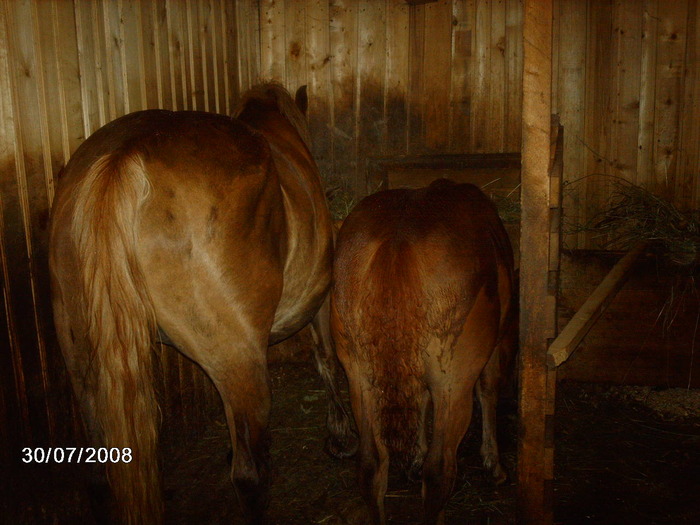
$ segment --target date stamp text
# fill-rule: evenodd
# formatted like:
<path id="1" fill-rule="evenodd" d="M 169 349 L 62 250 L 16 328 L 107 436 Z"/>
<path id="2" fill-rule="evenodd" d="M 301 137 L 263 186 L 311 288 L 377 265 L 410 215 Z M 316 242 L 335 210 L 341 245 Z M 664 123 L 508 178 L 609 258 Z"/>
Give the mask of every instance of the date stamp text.
<path id="1" fill-rule="evenodd" d="M 27 463 L 45 464 L 54 463 L 58 464 L 63 463 L 130 463 L 133 459 L 132 448 L 109 448 L 101 447 L 97 448 L 89 447 L 50 447 L 46 448 L 42 447 L 26 447 L 22 449 L 22 462 Z"/>

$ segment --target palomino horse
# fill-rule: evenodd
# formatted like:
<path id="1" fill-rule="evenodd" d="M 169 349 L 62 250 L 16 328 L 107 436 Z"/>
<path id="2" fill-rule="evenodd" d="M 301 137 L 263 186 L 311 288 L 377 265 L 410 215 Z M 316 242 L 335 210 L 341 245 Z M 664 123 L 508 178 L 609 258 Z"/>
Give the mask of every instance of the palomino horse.
<path id="1" fill-rule="evenodd" d="M 495 406 L 503 364 L 512 347 L 514 277 L 512 248 L 494 205 L 474 186 L 441 179 L 424 189 L 384 191 L 365 198 L 345 220 L 337 239 L 331 302 L 331 328 L 338 356 L 348 375 L 352 407 L 360 435 L 359 482 L 374 523 L 385 524 L 384 500 L 390 456 L 402 466 L 422 474 L 425 523 L 443 523 L 445 507 L 456 477 L 456 451 L 470 423 L 475 384 L 482 408 L 484 426 L 481 452 L 485 467 L 497 483 L 507 477 L 499 462 L 495 426 Z M 428 438 L 426 422 L 432 405 L 432 435 Z"/>
<path id="2" fill-rule="evenodd" d="M 163 518 L 156 458 L 158 410 L 152 381 L 151 346 L 157 333 L 206 370 L 223 399 L 233 450 L 232 481 L 247 520 L 257 524 L 264 519 L 268 482 L 268 416 L 270 408 L 270 388 L 266 356 L 268 345 L 290 336 L 313 319 L 321 307 L 330 284 L 332 257 L 332 226 L 317 167 L 309 151 L 305 119 L 306 89 L 297 92 L 297 104 L 281 86 L 269 84 L 255 87 L 243 96 L 234 118 L 199 112 L 143 111 L 124 116 L 98 130 L 78 148 L 60 176 L 52 212 L 50 258 L 54 315 L 59 340 L 90 437 L 100 446 L 131 449 L 131 461 L 109 464 L 107 473 L 123 522 L 156 523 Z M 349 444 L 348 419 L 338 398 L 327 326 L 317 325 L 326 353 L 317 352 L 317 361 L 332 398 L 329 406 L 330 450 L 341 456 Z"/>

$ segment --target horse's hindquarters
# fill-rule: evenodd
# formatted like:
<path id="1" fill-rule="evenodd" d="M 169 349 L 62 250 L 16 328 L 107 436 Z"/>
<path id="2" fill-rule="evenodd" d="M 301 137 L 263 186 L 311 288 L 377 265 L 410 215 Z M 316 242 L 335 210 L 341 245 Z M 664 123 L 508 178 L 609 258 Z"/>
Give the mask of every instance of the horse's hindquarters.
<path id="1" fill-rule="evenodd" d="M 353 409 L 360 433 L 360 483 L 375 523 L 383 523 L 388 456 L 405 466 L 422 462 L 425 523 L 441 523 L 456 474 L 456 450 L 471 420 L 474 387 L 479 379 L 480 397 L 485 406 L 484 458 L 494 475 L 501 477 L 495 445 L 493 394 L 500 363 L 491 357 L 508 318 L 512 289 L 512 255 L 505 232 L 492 205 L 475 187 L 439 181 L 427 189 L 382 191 L 362 201 L 345 221 L 338 236 L 332 295 L 332 327 L 338 353 L 348 375 Z M 427 438 L 428 391 L 432 402 L 432 439 Z"/>
<path id="2" fill-rule="evenodd" d="M 162 515 L 155 450 L 157 442 L 157 412 L 151 374 L 151 342 L 159 327 L 178 348 L 202 366 L 216 384 L 225 406 L 234 455 L 232 475 L 244 512 L 252 524 L 263 521 L 268 484 L 267 429 L 270 399 L 266 354 L 272 328 L 284 335 L 312 318 L 329 284 L 331 240 L 330 224 L 316 169 L 302 140 L 304 117 L 286 92 L 278 86 L 265 85 L 242 98 L 242 113 L 256 118 L 248 120 L 198 112 L 143 111 L 124 116 L 98 130 L 79 147 L 60 177 L 54 203 L 50 252 L 57 331 L 84 414 L 96 437 L 107 447 L 131 447 L 133 462 L 109 466 L 110 480 L 123 521 L 157 523 Z M 270 153 L 288 147 L 282 163 Z M 278 145 L 270 137 L 276 133 L 284 140 Z M 261 132 L 256 124 L 272 127 Z"/>
<path id="3" fill-rule="evenodd" d="M 248 347 L 248 354 L 254 347 L 257 360 L 264 358 L 268 335 L 281 294 L 283 265 L 281 244 L 284 240 L 284 218 L 279 206 L 280 192 L 275 179 L 262 170 L 256 170 L 245 178 L 230 180 L 215 192 L 211 189 L 216 180 L 189 180 L 184 168 L 172 167 L 165 169 L 158 163 L 153 163 L 151 173 L 151 198 L 143 209 L 140 224 L 138 255 L 155 308 L 159 326 L 180 350 L 200 364 L 210 373 L 226 368 L 227 356 Z"/>

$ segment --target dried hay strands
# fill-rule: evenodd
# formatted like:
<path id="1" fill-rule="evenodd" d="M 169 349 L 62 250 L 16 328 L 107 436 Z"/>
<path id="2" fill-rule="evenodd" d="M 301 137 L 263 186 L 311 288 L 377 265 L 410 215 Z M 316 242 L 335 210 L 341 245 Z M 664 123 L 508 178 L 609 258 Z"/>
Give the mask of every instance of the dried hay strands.
<path id="1" fill-rule="evenodd" d="M 603 247 L 608 248 L 626 250 L 639 241 L 646 241 L 655 246 L 673 263 L 683 266 L 688 266 L 697 262 L 700 251 L 700 210 L 681 211 L 670 201 L 624 179 L 610 176 L 612 187 L 605 209 L 594 215 L 585 225 L 576 225 L 567 227 L 567 233 L 592 232 L 607 237 Z"/>

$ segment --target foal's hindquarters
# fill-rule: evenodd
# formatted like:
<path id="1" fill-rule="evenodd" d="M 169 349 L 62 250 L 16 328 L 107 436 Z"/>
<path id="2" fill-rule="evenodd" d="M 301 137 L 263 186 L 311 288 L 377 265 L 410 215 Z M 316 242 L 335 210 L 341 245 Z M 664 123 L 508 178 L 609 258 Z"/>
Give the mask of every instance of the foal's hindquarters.
<path id="1" fill-rule="evenodd" d="M 481 451 L 485 468 L 497 483 L 505 479 L 496 444 L 495 408 L 502 361 L 510 350 L 506 329 L 510 323 L 513 286 L 513 258 L 507 235 L 491 202 L 475 187 L 442 180 L 423 190 L 393 190 L 375 194 L 362 201 L 346 220 L 338 236 L 332 294 L 332 328 L 339 356 L 348 376 L 352 407 L 360 435 L 359 481 L 374 523 L 385 524 L 384 500 L 390 456 L 402 466 L 422 472 L 425 523 L 443 523 L 445 506 L 456 477 L 456 452 L 471 420 L 473 392 L 476 387 L 483 411 L 483 441 Z M 430 407 L 432 407 L 432 436 L 425 435 Z"/>

